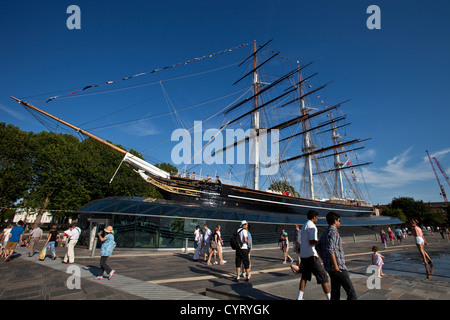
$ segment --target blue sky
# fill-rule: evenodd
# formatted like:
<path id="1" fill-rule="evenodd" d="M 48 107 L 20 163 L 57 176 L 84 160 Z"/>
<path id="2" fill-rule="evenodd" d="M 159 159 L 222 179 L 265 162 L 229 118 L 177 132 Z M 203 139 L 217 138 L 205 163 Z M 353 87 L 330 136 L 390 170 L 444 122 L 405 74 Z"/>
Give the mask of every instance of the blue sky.
<path id="1" fill-rule="evenodd" d="M 437 0 L 427 1 L 344 0 L 340 1 L 129 1 L 60 1 L 3 1 L 0 5 L 0 121 L 13 124 L 26 131 L 38 132 L 47 129 L 11 99 L 10 95 L 28 100 L 38 106 L 101 137 L 141 152 L 151 162 L 170 161 L 170 150 L 174 145 L 155 146 L 169 138 L 173 130 L 183 125 L 191 127 L 195 120 L 202 120 L 233 101 L 244 87 L 231 86 L 246 70 L 235 65 L 249 55 L 254 40 L 261 44 L 273 38 L 269 47 L 292 61 L 284 67 L 284 73 L 295 67 L 295 61 L 314 62 L 310 72 L 318 72 L 318 84 L 334 81 L 324 92 L 329 105 L 350 99 L 343 107 L 351 126 L 351 134 L 360 138 L 370 138 L 359 158 L 374 163 L 362 171 L 373 203 L 389 203 L 394 197 L 409 196 L 428 202 L 442 201 L 438 185 L 424 150 L 436 157 L 446 171 L 450 173 L 449 111 L 450 31 L 450 2 Z M 109 85 L 105 82 L 179 63 L 247 43 L 251 45 L 215 57 Z M 370 30 L 366 27 L 367 7 L 374 4 L 381 8 L 381 30 Z M 69 30 L 65 23 L 70 16 L 66 11 L 70 5 L 78 5 L 81 10 L 81 30 Z M 66 95 L 92 84 L 103 84 L 89 95 Z M 450 188 L 438 170 L 442 185 L 450 194 Z M 45 99 L 56 95 L 67 96 L 47 103 Z M 178 110 L 178 115 L 155 116 L 170 112 L 171 108 Z M 143 118 L 144 120 L 117 125 L 118 123 Z M 193 106 L 187 111 L 179 110 Z"/>

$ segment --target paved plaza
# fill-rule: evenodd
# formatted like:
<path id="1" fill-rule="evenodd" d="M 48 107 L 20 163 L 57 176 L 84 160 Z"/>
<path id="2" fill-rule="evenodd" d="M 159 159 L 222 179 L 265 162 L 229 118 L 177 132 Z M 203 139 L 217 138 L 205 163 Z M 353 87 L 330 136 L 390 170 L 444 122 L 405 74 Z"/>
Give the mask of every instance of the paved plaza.
<path id="1" fill-rule="evenodd" d="M 131 249 L 127 250 L 117 248 L 107 262 L 117 272 L 112 279 L 94 280 L 98 270 L 100 249 L 95 251 L 95 256 L 91 257 L 92 252 L 81 246 L 76 247 L 76 262 L 70 265 L 61 263 L 66 248 L 57 247 L 57 260 L 47 258 L 40 262 L 38 250 L 33 257 L 28 257 L 28 248 L 22 247 L 16 249 L 16 253 L 10 261 L 0 263 L 0 299 L 5 300 L 164 300 L 193 301 L 244 300 L 248 302 L 256 300 L 288 301 L 297 299 L 300 276 L 291 272 L 289 264 L 282 264 L 282 253 L 277 244 L 256 246 L 251 252 L 252 276 L 250 281 L 232 282 L 235 276 L 234 251 L 226 248 L 224 252 L 225 265 L 207 265 L 204 261 L 194 262 L 192 250 L 185 253 L 182 249 L 162 251 L 142 250 Z M 429 245 L 425 247 L 434 262 L 433 268 L 426 268 L 421 262 L 418 251 L 411 236 L 404 240 L 402 244 L 389 245 L 385 250 L 375 235 L 344 238 L 344 247 L 347 263 L 359 300 L 450 300 L 450 242 L 436 233 L 426 237 Z M 371 263 L 371 247 L 376 244 L 385 257 L 383 271 L 386 275 L 380 280 L 378 288 L 371 288 L 370 283 L 377 284 L 368 269 Z M 325 296 L 313 276 L 313 281 L 307 284 L 304 300 L 325 300 Z M 41 241 L 37 246 L 37 250 L 41 249 L 45 242 Z M 344 291 L 340 298 L 346 299 Z M 291 257 L 296 258 L 295 254 L 291 252 Z"/>

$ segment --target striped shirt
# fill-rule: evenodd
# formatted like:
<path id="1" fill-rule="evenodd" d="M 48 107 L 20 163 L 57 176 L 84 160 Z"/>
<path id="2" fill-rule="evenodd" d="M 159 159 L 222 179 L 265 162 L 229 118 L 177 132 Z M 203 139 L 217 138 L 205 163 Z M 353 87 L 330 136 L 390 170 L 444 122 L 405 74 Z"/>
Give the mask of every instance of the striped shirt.
<path id="1" fill-rule="evenodd" d="M 317 251 L 320 252 L 324 267 L 328 271 L 333 271 L 333 265 L 330 256 L 331 254 L 335 254 L 336 259 L 338 266 L 340 270 L 347 270 L 345 263 L 344 251 L 343 250 L 342 241 L 338 231 L 335 227 L 330 225 L 328 229 L 323 233 L 319 241 L 316 246 Z"/>

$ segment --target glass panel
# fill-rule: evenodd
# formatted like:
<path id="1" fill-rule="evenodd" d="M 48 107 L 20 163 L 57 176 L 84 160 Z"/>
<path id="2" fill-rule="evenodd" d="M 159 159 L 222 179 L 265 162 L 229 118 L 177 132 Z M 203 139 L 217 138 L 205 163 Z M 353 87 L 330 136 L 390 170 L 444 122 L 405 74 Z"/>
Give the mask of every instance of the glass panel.
<path id="1" fill-rule="evenodd" d="M 160 240 L 160 222 L 161 218 L 155 217 L 138 216 L 136 219 L 135 242 L 135 248 L 158 248 Z"/>
<path id="2" fill-rule="evenodd" d="M 135 246 L 135 216 L 129 215 L 114 215 L 112 224 L 115 234 L 115 240 L 117 244 L 117 247 L 130 248 Z"/>

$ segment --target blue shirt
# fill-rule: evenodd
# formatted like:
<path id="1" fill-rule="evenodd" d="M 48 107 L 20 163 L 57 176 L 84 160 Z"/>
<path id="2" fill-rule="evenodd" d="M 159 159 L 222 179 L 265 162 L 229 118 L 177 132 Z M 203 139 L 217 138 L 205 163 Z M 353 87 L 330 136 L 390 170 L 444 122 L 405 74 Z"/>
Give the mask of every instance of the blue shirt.
<path id="1" fill-rule="evenodd" d="M 20 226 L 16 226 L 12 228 L 10 232 L 11 236 L 9 240 L 7 241 L 14 242 L 18 242 L 20 239 L 20 235 L 23 234 L 24 230 L 24 228 Z"/>
<path id="2" fill-rule="evenodd" d="M 114 240 L 114 235 L 110 233 L 109 233 L 105 236 L 106 240 L 103 243 L 101 247 L 101 256 L 108 256 L 112 255 L 113 249 L 114 249 L 116 244 Z"/>

